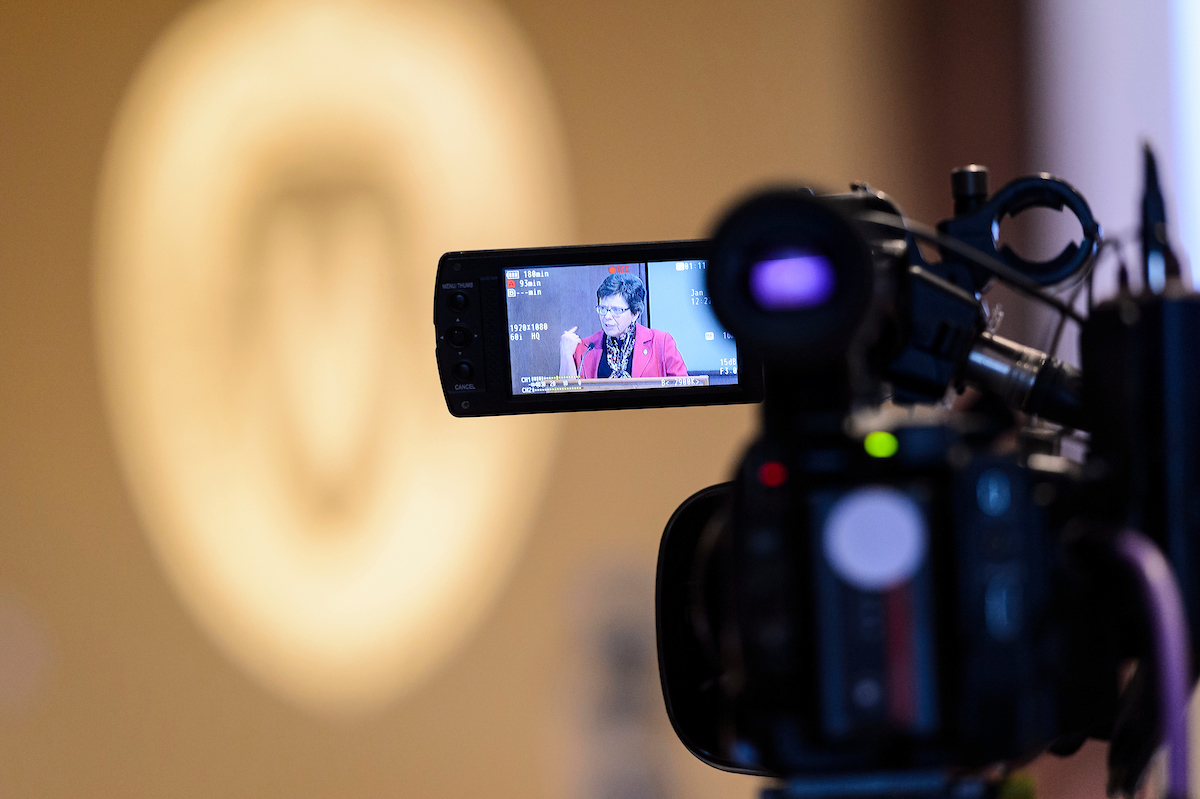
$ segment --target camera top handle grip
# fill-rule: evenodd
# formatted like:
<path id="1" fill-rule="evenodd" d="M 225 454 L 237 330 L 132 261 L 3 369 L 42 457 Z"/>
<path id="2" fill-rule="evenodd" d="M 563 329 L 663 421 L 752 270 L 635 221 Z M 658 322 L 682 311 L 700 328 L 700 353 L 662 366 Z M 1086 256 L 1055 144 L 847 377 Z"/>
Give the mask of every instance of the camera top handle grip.
<path id="1" fill-rule="evenodd" d="M 1086 265 L 1095 252 L 1101 236 L 1101 230 L 1083 196 L 1067 182 L 1045 173 L 1017 178 L 1007 184 L 986 201 L 981 196 L 959 195 L 956 187 L 956 217 L 938 224 L 942 232 L 996 257 L 1043 286 L 1059 283 L 1077 272 Z M 996 233 L 1003 216 L 1014 217 L 1027 209 L 1040 207 L 1061 211 L 1064 207 L 1070 210 L 1079 221 L 1083 234 L 1082 243 L 1071 242 L 1055 257 L 1047 261 L 1031 261 L 1021 257 L 1007 243 L 997 250 Z M 992 276 L 967 265 L 975 289 L 980 291 Z M 943 259 L 959 260 L 951 254 L 943 252 Z M 986 196 L 986 177 L 980 183 Z"/>

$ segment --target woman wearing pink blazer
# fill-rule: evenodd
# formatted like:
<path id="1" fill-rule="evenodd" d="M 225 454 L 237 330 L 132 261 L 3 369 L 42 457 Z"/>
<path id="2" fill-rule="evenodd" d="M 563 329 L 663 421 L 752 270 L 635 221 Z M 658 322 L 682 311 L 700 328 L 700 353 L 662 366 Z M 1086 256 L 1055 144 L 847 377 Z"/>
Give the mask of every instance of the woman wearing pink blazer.
<path id="1" fill-rule="evenodd" d="M 650 329 L 636 322 L 645 308 L 646 292 L 644 284 L 637 276 L 626 273 L 612 273 L 598 286 L 596 311 L 600 318 L 601 330 L 583 340 L 576 334 L 578 326 L 564 332 L 560 340 L 560 375 L 590 378 L 687 376 L 687 369 L 672 336 L 664 331 Z"/>

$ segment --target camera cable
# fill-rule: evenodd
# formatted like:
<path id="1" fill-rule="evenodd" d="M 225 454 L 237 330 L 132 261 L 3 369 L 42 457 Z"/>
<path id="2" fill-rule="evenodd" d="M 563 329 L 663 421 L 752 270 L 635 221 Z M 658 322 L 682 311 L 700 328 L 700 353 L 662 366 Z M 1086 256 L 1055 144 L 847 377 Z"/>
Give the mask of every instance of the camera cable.
<path id="1" fill-rule="evenodd" d="M 988 271 L 1007 284 L 1030 297 L 1038 300 L 1080 323 L 1084 322 L 1084 317 L 1069 304 L 1046 291 L 1036 282 L 999 259 L 941 233 L 933 228 L 898 215 L 871 211 L 855 216 L 860 222 L 910 234 L 916 237 L 930 242 Z"/>
<path id="2" fill-rule="evenodd" d="M 1158 696 L 1158 719 L 1161 738 L 1168 750 L 1168 760 L 1166 794 L 1167 799 L 1187 799 L 1189 758 L 1186 709 L 1189 693 L 1189 639 L 1180 592 L 1169 564 L 1157 546 L 1142 533 L 1126 529 L 1115 538 L 1115 553 L 1131 569 L 1141 592 L 1149 623 Z"/>

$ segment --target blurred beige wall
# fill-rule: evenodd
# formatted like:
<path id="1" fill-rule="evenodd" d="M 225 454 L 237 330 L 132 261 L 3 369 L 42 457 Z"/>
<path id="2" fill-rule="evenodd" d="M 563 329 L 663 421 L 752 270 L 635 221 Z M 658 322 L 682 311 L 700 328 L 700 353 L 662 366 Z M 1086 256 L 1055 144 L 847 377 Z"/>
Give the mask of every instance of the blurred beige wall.
<path id="1" fill-rule="evenodd" d="M 110 126 L 129 81 L 155 40 L 188 4 L 169 0 L 78 3 L 8 0 L 0 13 L 0 428 L 0 794 L 16 796 L 541 797 L 575 795 L 578 780 L 566 740 L 583 736 L 570 708 L 592 671 L 580 642 L 588 635 L 587 587 L 607 570 L 634 575 L 628 590 L 646 625 L 652 620 L 654 561 L 663 524 L 677 504 L 694 490 L 723 479 L 753 426 L 753 408 L 721 408 L 569 415 L 546 501 L 518 567 L 479 633 L 416 692 L 366 717 L 336 721 L 314 717 L 274 697 L 226 660 L 185 611 L 146 543 L 117 468 L 97 375 L 90 282 L 97 183 Z M 1005 180 L 1024 166 L 1018 11 L 1015 3 L 631 2 L 596 3 L 513 0 L 506 5 L 543 65 L 566 131 L 581 242 L 700 236 L 725 203 L 757 182 L 805 178 L 836 189 L 857 178 L 890 191 L 913 214 L 932 221 L 948 209 L 946 169 L 961 161 L 985 161 Z M 651 479 L 627 493 L 623 514 L 563 524 L 577 507 L 581 481 L 597 470 L 593 447 L 635 446 Z M 668 795 L 749 797 L 756 781 L 717 773 L 698 763 L 675 742 L 656 704 Z"/>

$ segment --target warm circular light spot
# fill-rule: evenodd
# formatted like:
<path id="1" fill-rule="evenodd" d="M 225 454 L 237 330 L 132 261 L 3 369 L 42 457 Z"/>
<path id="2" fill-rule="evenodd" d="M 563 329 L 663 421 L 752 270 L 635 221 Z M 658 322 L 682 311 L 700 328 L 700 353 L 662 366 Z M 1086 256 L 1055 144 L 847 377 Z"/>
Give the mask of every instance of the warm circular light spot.
<path id="1" fill-rule="evenodd" d="M 170 31 L 141 70 L 121 112 L 108 153 L 98 213 L 96 312 L 103 376 L 120 459 L 148 536 L 185 601 L 220 646 L 266 685 L 307 707 L 327 712 L 362 711 L 388 700 L 432 671 L 476 625 L 506 579 L 539 500 L 558 425 L 555 417 L 459 421 L 448 415 L 437 382 L 430 305 L 437 259 L 445 250 L 560 243 L 569 235 L 562 146 L 542 78 L 512 26 L 489 3 L 343 0 L 224 0 L 198 7 Z"/>

